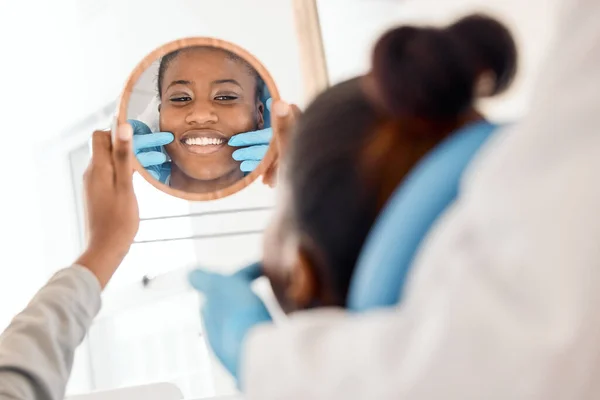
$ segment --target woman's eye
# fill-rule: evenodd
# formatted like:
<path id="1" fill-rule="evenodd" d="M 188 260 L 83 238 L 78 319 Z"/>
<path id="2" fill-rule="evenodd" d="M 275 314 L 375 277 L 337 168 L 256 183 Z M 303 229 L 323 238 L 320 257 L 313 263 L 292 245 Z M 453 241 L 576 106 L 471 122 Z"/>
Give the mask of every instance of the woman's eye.
<path id="1" fill-rule="evenodd" d="M 187 96 L 177 96 L 179 97 L 174 97 L 170 99 L 170 101 L 175 102 L 182 102 L 191 101 L 191 97 Z"/>
<path id="2" fill-rule="evenodd" d="M 215 100 L 220 101 L 232 101 L 238 99 L 238 97 L 237 96 L 229 95 L 221 95 L 215 97 Z"/>

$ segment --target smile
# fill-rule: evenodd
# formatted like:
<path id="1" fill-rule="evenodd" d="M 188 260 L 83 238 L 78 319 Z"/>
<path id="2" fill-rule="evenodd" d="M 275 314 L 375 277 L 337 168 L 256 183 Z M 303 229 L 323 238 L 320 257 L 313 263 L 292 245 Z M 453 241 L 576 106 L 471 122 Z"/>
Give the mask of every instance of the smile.
<path id="1" fill-rule="evenodd" d="M 200 130 L 198 131 L 191 131 L 187 132 L 181 137 L 180 142 L 187 150 L 195 154 L 209 154 L 217 152 L 227 144 L 227 139 L 229 139 L 219 132 L 213 131 L 206 131 Z"/>
<path id="2" fill-rule="evenodd" d="M 184 144 L 188 145 L 201 146 L 219 145 L 225 142 L 221 139 L 208 138 L 189 138 L 185 139 Z"/>

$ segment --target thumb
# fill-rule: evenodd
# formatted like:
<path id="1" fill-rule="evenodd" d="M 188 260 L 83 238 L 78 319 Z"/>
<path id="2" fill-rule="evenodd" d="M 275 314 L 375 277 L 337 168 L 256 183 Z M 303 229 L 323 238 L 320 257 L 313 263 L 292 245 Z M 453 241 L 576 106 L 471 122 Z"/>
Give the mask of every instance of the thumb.
<path id="1" fill-rule="evenodd" d="M 205 294 L 206 294 L 210 291 L 215 289 L 215 284 L 217 283 L 219 275 L 202 269 L 195 269 L 188 274 L 188 280 L 192 287 L 196 290 Z"/>
<path id="2" fill-rule="evenodd" d="M 282 101 L 278 101 L 273 104 L 272 121 L 273 131 L 279 156 L 280 158 L 284 155 L 296 123 L 301 113 L 299 108 L 295 105 L 291 105 Z"/>
<path id="3" fill-rule="evenodd" d="M 243 280 L 247 282 L 251 282 L 263 276 L 263 267 L 261 262 L 257 262 L 239 270 L 235 272 L 232 276 Z"/>
<path id="4" fill-rule="evenodd" d="M 132 140 L 133 132 L 132 127 L 126 123 L 121 125 L 117 129 L 116 134 L 113 140 L 113 160 L 115 171 L 115 177 L 116 185 L 122 189 L 128 189 L 132 187 L 133 161 L 133 155 Z"/>
<path id="5" fill-rule="evenodd" d="M 276 157 L 271 165 L 269 165 L 263 176 L 263 183 L 271 187 L 276 185 L 278 170 L 281 165 L 281 158 L 284 157 L 294 128 L 301 113 L 300 109 L 295 105 L 290 105 L 282 101 L 278 101 L 273 104 L 272 122 L 273 136 L 273 141 L 276 151 Z"/>

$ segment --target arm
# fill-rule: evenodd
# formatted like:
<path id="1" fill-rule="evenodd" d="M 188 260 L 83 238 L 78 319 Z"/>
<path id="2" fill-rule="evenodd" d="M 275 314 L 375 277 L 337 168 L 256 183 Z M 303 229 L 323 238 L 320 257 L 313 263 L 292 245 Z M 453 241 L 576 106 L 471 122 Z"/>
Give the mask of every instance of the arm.
<path id="1" fill-rule="evenodd" d="M 38 293 L 23 312 L 16 316 L 8 328 L 0 337 L 0 399 L 37 399 L 60 400 L 64 398 L 65 385 L 68 380 L 72 366 L 75 349 L 79 346 L 98 311 L 101 303 L 100 296 L 101 289 L 97 277 L 86 268 L 77 265 L 59 271 Z"/>
<path id="2" fill-rule="evenodd" d="M 600 235 L 600 190 L 598 184 L 600 137 L 598 133 L 600 66 L 600 3 L 596 0 L 568 0 L 555 45 L 541 77 L 529 116 L 490 147 L 471 171 L 458 204 L 439 224 L 416 261 L 413 277 L 401 309 L 351 316 L 341 312 L 317 311 L 298 314 L 283 326 L 266 325 L 253 329 L 244 346 L 241 373 L 247 399 L 424 399 L 437 398 L 488 399 L 533 399 L 598 398 L 600 383 L 597 378 L 600 343 L 597 338 L 600 324 L 596 305 L 600 303 L 600 257 L 598 242 Z"/>
<path id="3" fill-rule="evenodd" d="M 89 243 L 87 249 L 72 267 L 60 271 L 41 289 L 27 307 L 11 323 L 0 338 L 0 400 L 63 400 L 73 361 L 74 351 L 81 343 L 100 307 L 100 293 L 111 278 L 127 253 L 139 226 L 138 208 L 132 184 L 133 156 L 131 140 L 132 132 L 131 127 L 127 125 L 119 129 L 119 136 L 111 141 L 110 132 L 95 132 L 93 138 L 93 150 L 92 159 L 85 176 L 86 211 Z"/>

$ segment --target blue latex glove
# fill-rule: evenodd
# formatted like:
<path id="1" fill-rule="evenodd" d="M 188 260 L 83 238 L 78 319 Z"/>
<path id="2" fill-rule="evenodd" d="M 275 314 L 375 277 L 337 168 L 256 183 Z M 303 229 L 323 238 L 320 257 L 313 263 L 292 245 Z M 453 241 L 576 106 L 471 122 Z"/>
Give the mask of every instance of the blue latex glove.
<path id="1" fill-rule="evenodd" d="M 231 275 L 227 276 L 198 269 L 191 272 L 189 276 L 189 280 L 192 286 L 205 295 L 205 301 L 201 311 L 209 344 L 221 362 L 237 381 L 239 371 L 240 359 L 244 340 L 251 329 L 259 324 L 272 321 L 271 317 L 262 301 L 251 289 L 251 283 L 262 275 L 262 266 L 259 262 L 249 266 Z"/>
<path id="2" fill-rule="evenodd" d="M 260 163 L 264 157 L 269 147 L 270 142 L 272 138 L 272 129 L 270 126 L 270 114 L 272 101 L 270 98 L 266 100 L 265 123 L 266 128 L 261 130 L 249 132 L 241 133 L 234 136 L 229 140 L 228 144 L 233 147 L 244 147 L 235 151 L 232 156 L 237 161 L 241 161 L 240 169 L 244 172 L 252 172 Z"/>
<path id="3" fill-rule="evenodd" d="M 137 159 L 144 168 L 156 179 L 164 183 L 170 174 L 170 164 L 167 160 L 166 156 L 162 151 L 162 146 L 171 143 L 174 139 L 173 133 L 167 132 L 162 132 L 152 133 L 149 127 L 141 121 L 133 120 L 127 120 L 132 127 L 134 135 L 133 138 L 133 149 Z"/>

